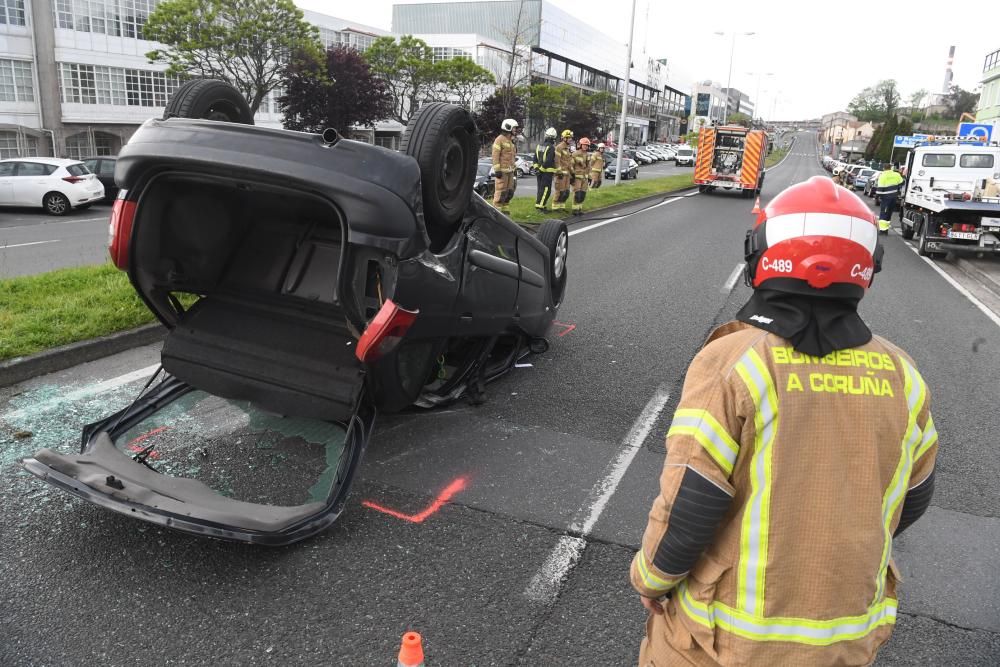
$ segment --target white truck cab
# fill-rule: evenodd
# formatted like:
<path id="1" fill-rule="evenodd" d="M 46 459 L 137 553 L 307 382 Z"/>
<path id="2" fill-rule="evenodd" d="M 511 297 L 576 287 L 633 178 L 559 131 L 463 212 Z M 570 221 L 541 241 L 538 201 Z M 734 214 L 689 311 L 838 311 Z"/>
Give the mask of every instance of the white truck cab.
<path id="1" fill-rule="evenodd" d="M 1000 254 L 1000 145 L 970 145 L 967 137 L 948 137 L 935 139 L 917 147 L 909 153 L 906 166 L 906 182 L 902 202 L 901 229 L 904 238 L 918 237 L 918 252 L 925 256 L 940 256 L 950 251 Z"/>

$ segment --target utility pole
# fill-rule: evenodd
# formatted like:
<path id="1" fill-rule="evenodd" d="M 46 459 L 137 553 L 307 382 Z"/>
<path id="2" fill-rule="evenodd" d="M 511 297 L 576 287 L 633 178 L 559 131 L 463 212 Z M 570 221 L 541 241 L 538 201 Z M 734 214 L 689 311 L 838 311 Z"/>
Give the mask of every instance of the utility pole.
<path id="1" fill-rule="evenodd" d="M 729 101 L 731 94 L 731 88 L 732 70 L 734 57 L 736 38 L 738 35 L 751 36 L 756 33 L 751 31 L 742 33 L 733 32 L 732 34 L 730 58 L 729 71 L 727 80 L 726 93 L 725 116 L 722 120 L 723 124 L 727 123 L 729 111 Z M 714 34 L 721 36 L 725 36 L 725 32 L 716 31 Z"/>
<path id="2" fill-rule="evenodd" d="M 622 94 L 622 107 L 619 132 L 618 148 L 616 162 L 615 186 L 619 185 L 621 181 L 626 124 L 628 96 L 628 92 L 630 79 L 633 33 L 636 4 L 636 0 L 632 0 L 631 12 L 628 31 L 627 54 L 625 65 L 625 72 L 623 89 Z"/>

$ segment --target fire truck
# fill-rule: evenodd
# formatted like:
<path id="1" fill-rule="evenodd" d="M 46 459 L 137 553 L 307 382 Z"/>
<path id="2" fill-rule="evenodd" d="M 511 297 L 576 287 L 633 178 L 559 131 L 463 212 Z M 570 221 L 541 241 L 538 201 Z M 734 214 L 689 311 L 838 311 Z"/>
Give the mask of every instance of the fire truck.
<path id="1" fill-rule="evenodd" d="M 745 198 L 760 194 L 764 178 L 764 162 L 767 150 L 768 140 L 765 132 L 761 130 L 750 130 L 741 126 L 702 127 L 699 133 L 694 178 L 700 192 L 711 192 L 717 188 L 739 191 Z"/>
<path id="2" fill-rule="evenodd" d="M 944 137 L 930 137 L 919 143 L 906 157 L 906 182 L 901 204 L 901 233 L 904 239 L 916 238 L 919 255 L 933 257 L 945 256 L 948 252 L 987 253 L 1000 256 L 1000 144 L 983 142 L 981 137 L 948 136 Z"/>

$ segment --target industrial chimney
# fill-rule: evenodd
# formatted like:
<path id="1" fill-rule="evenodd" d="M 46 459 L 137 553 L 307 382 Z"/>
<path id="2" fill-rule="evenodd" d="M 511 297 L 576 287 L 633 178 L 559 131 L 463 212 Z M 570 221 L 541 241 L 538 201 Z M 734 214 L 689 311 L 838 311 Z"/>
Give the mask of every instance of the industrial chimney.
<path id="1" fill-rule="evenodd" d="M 950 46 L 947 61 L 944 81 L 942 89 L 942 94 L 946 95 L 950 93 L 950 89 L 952 81 L 953 75 L 952 69 L 955 51 L 956 46 Z"/>

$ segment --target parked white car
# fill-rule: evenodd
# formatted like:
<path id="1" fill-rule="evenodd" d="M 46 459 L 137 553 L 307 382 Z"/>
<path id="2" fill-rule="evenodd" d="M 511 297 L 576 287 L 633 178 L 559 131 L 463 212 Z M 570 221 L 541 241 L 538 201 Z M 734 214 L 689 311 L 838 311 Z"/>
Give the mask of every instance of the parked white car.
<path id="1" fill-rule="evenodd" d="M 0 206 L 42 207 L 50 215 L 64 215 L 76 208 L 85 207 L 104 199 L 104 187 L 94 174 L 79 160 L 34 157 L 0 160 Z"/>

